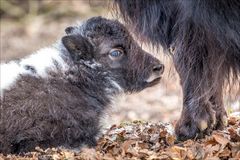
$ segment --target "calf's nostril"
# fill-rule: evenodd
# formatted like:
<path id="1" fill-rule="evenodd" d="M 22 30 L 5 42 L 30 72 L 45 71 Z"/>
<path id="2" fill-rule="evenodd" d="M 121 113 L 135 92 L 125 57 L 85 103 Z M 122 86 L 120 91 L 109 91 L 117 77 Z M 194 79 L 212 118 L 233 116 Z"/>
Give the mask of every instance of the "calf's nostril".
<path id="1" fill-rule="evenodd" d="M 153 68 L 153 72 L 159 72 L 161 75 L 164 71 L 164 65 L 160 64 L 159 65 L 155 65 Z"/>

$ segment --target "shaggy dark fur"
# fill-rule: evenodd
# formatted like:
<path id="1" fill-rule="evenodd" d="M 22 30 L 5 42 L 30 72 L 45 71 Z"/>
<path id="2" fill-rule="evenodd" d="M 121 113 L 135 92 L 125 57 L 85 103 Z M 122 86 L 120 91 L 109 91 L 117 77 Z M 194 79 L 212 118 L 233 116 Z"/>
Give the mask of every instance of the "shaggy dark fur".
<path id="1" fill-rule="evenodd" d="M 115 9 L 123 18 L 127 24 L 131 26 L 141 40 L 150 43 L 157 48 L 161 45 L 167 51 L 171 50 L 176 69 L 180 77 L 183 93 L 183 104 L 182 115 L 175 128 L 176 133 L 181 140 L 192 138 L 200 134 L 209 132 L 213 129 L 219 129 L 223 128 L 226 121 L 226 112 L 223 105 L 223 87 L 225 82 L 232 78 L 239 85 L 240 59 L 240 0 L 152 0 L 148 1 L 144 0 L 115 0 L 116 7 Z"/>
<path id="2" fill-rule="evenodd" d="M 154 85 L 159 82 L 161 74 L 163 73 L 163 65 L 155 58 L 141 49 L 136 43 L 125 28 L 117 21 L 108 20 L 100 17 L 88 19 L 82 26 L 70 27 L 66 29 L 67 36 L 63 37 L 61 42 L 55 46 L 62 54 L 61 56 L 69 67 L 68 71 L 62 72 L 63 68 L 61 68 L 57 62 L 54 65 L 59 68 L 57 72 L 49 70 L 47 78 L 41 78 L 35 74 L 37 74 L 33 66 L 25 66 L 25 69 L 32 71 L 33 75 L 26 75 L 22 75 L 12 87 L 4 92 L 1 98 L 0 119 L 0 152 L 5 153 L 17 153 L 33 150 L 37 145 L 44 148 L 57 146 L 72 147 L 78 147 L 84 144 L 91 146 L 96 145 L 96 137 L 99 133 L 101 127 L 100 120 L 106 109 L 111 103 L 113 97 L 122 92 L 137 92 L 147 87 Z M 155 77 L 148 81 L 151 76 Z"/>

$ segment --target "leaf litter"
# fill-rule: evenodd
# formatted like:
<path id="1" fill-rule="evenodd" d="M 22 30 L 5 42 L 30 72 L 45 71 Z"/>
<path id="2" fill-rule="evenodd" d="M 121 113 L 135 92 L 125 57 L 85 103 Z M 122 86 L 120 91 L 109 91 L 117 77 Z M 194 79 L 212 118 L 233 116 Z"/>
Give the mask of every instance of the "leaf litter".
<path id="1" fill-rule="evenodd" d="M 104 133 L 102 137 L 99 138 L 98 143 L 95 149 L 91 148 L 84 148 L 80 150 L 76 149 L 72 150 L 61 148 L 49 148 L 44 150 L 36 146 L 36 151 L 18 155 L 6 155 L 0 154 L 0 160 L 53 160 L 120 160 L 129 160 L 127 159 L 136 160 L 203 160 L 201 159 L 210 160 L 240 160 L 240 117 L 230 117 L 228 120 L 228 126 L 222 131 L 219 130 L 215 131 L 210 135 L 202 139 L 193 140 L 189 140 L 182 142 L 178 142 L 174 133 L 173 124 L 165 123 L 153 123 L 140 121 L 136 121 L 114 125 Z"/>

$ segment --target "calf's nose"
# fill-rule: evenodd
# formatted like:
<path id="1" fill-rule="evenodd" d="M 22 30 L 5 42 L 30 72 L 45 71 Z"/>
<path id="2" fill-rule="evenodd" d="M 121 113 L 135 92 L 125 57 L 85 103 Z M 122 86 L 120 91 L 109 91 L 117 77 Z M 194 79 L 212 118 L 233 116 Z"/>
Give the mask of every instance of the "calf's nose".
<path id="1" fill-rule="evenodd" d="M 164 65 L 162 64 L 158 64 L 153 66 L 153 71 L 152 69 L 153 73 L 159 74 L 163 74 L 164 70 Z"/>

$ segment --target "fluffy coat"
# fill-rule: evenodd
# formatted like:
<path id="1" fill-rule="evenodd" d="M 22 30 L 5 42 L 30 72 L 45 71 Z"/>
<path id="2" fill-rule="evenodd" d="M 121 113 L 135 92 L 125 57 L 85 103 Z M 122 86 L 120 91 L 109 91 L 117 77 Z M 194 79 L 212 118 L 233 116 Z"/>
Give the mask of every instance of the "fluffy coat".
<path id="1" fill-rule="evenodd" d="M 117 21 L 109 20 L 99 17 L 94 17 L 77 26 L 73 26 L 66 28 L 66 35 L 58 42 L 50 47 L 42 49 L 26 58 L 4 64 L 1 65 L 1 74 L 0 129 L 0 152 L 5 153 L 16 153 L 30 151 L 39 146 L 43 148 L 60 146 L 69 147 L 80 147 L 85 144 L 93 147 L 96 143 L 96 137 L 99 135 L 101 126 L 100 120 L 103 116 L 106 110 L 112 103 L 113 98 L 119 94 L 124 92 L 130 93 L 140 91 L 159 82 L 163 69 L 163 65 L 155 58 L 141 49 L 133 39 L 124 26 Z"/>

